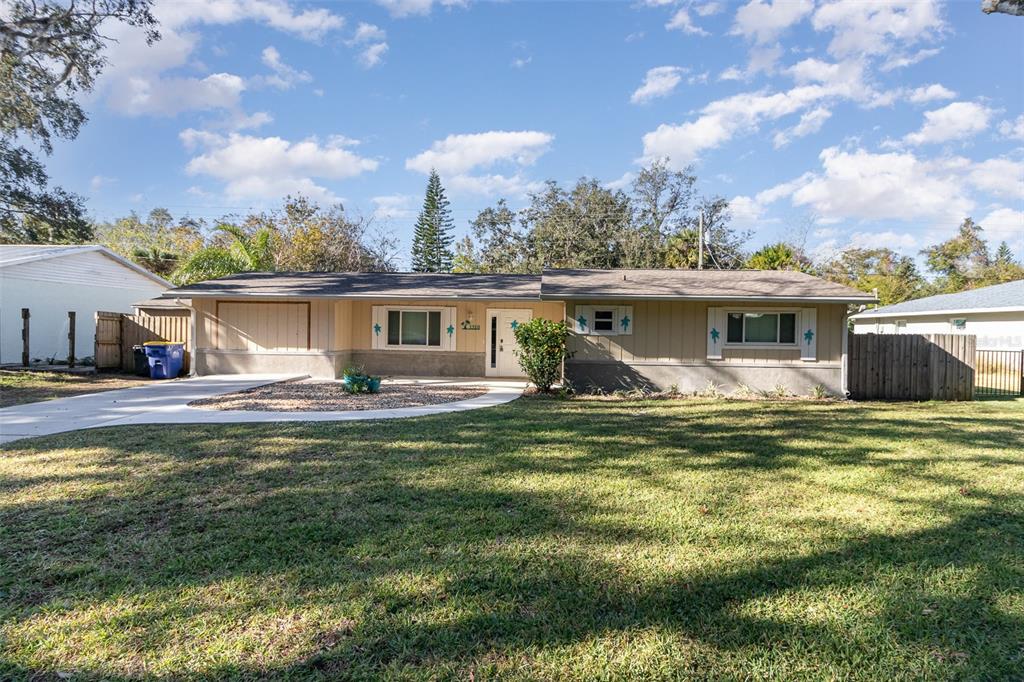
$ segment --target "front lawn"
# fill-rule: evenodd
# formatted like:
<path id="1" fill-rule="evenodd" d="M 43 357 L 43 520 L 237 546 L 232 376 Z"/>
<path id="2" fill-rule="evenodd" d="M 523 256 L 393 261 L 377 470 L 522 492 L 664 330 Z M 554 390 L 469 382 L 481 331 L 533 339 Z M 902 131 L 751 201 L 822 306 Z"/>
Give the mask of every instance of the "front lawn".
<path id="1" fill-rule="evenodd" d="M 0 370 L 0 408 L 22 404 L 86 394 L 132 387 L 152 382 L 147 378 L 143 378 L 132 375 L 110 374 L 78 374 L 72 373 L 16 371 Z"/>
<path id="2" fill-rule="evenodd" d="M 12 443 L 0 458 L 0 679 L 133 679 L 371 679 L 823 679 L 1020 679 L 1024 670 L 1024 400 L 958 404 L 863 404 L 717 401 L 613 402 L 522 399 L 506 406 L 439 417 L 371 423 L 141 427 L 96 430 Z"/>

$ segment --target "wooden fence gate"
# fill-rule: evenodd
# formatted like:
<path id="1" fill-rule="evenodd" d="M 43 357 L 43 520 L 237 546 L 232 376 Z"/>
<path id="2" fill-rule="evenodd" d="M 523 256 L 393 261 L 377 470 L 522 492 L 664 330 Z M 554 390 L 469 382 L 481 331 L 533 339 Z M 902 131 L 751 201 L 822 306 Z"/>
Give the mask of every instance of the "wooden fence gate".
<path id="1" fill-rule="evenodd" d="M 979 395 L 1024 395 L 1024 351 L 976 350 L 976 357 L 975 392 Z"/>
<path id="2" fill-rule="evenodd" d="M 974 394 L 976 337 L 972 335 L 952 334 L 919 335 L 915 334 L 850 334 L 848 348 L 848 387 L 851 398 L 859 400 L 972 400 Z"/>
<path id="3" fill-rule="evenodd" d="M 95 356 L 97 369 L 114 369 L 131 372 L 134 368 L 133 347 L 151 341 L 181 342 L 185 344 L 184 373 L 189 372 L 191 356 L 191 318 L 189 310 L 170 310 L 157 312 L 143 312 L 135 315 L 101 311 L 96 313 L 96 343 Z"/>

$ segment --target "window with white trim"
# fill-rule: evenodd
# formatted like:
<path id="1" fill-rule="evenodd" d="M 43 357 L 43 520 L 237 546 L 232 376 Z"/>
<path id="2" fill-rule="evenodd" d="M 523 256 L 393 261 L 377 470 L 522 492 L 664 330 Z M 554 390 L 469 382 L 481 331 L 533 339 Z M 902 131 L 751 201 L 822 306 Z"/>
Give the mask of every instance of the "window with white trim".
<path id="1" fill-rule="evenodd" d="M 617 328 L 617 308 L 599 308 L 595 307 L 593 313 L 593 331 L 598 334 L 604 333 L 609 334 L 614 333 Z"/>
<path id="2" fill-rule="evenodd" d="M 797 344 L 796 334 L 797 312 L 769 311 L 734 311 L 727 314 L 727 343 L 731 345 L 769 345 L 792 346 Z"/>
<path id="3" fill-rule="evenodd" d="M 952 318 L 950 321 L 951 328 L 953 332 L 959 332 L 966 331 L 967 327 L 967 318 Z"/>
<path id="4" fill-rule="evenodd" d="M 392 347 L 435 347 L 439 348 L 442 344 L 442 326 L 441 322 L 442 310 L 423 310 L 389 309 L 387 311 L 387 328 L 386 332 L 387 346 Z"/>

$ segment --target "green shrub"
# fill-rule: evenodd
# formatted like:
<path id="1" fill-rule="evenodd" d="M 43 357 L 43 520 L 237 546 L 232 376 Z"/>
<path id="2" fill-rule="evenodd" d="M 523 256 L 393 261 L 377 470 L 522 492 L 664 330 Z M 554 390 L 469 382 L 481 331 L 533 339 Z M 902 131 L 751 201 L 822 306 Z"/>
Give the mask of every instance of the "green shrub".
<path id="1" fill-rule="evenodd" d="M 542 318 L 534 318 L 527 322 L 518 324 L 513 331 L 519 347 L 517 353 L 520 365 L 531 382 L 542 392 L 549 392 L 552 385 L 561 380 L 563 361 L 568 357 L 567 346 L 568 331 L 564 321 L 555 322 Z"/>

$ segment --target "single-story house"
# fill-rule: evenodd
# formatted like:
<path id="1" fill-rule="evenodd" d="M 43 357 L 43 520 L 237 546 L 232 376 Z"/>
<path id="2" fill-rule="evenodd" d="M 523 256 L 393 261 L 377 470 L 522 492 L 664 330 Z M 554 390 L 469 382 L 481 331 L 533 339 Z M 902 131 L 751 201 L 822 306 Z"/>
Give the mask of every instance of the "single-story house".
<path id="1" fill-rule="evenodd" d="M 938 334 L 959 333 L 975 335 L 978 350 L 1024 350 L 1024 279 L 952 294 L 938 295 L 862 311 L 852 316 L 855 333 L 900 334 Z"/>
<path id="2" fill-rule="evenodd" d="M 714 381 L 728 392 L 743 384 L 759 390 L 783 386 L 802 394 L 819 384 L 836 393 L 842 392 L 848 305 L 875 301 L 872 295 L 801 273 L 777 271 L 605 270 L 545 270 L 542 275 L 391 273 L 245 273 L 169 290 L 161 298 L 191 301 L 196 373 L 293 372 L 335 378 L 349 365 L 359 365 L 373 374 L 484 377 L 521 377 L 513 328 L 533 317 L 567 321 L 572 331 L 566 377 L 577 385 L 610 388 L 637 386 L 697 390 Z"/>
<path id="3" fill-rule="evenodd" d="M 22 351 L 22 308 L 29 308 L 29 358 L 66 360 L 68 352 L 69 310 L 76 313 L 75 331 L 76 355 L 82 357 L 93 355 L 96 311 L 131 312 L 134 301 L 158 296 L 172 286 L 169 282 L 100 245 L 0 245 L 0 363 L 20 363 Z"/>

